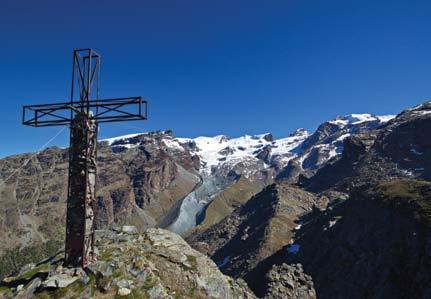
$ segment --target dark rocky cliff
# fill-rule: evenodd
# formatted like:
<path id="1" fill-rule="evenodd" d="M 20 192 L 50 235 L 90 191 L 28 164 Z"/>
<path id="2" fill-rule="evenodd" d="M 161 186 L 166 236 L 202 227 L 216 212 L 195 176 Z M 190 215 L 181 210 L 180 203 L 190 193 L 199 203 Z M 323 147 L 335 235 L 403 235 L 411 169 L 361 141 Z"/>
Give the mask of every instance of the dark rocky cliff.
<path id="1" fill-rule="evenodd" d="M 330 208 L 311 217 L 305 217 L 303 226 L 295 235 L 295 244 L 299 245 L 297 253 L 291 253 L 285 248 L 260 263 L 257 269 L 262 273 L 266 273 L 275 265 L 289 264 L 294 265 L 300 264 L 306 273 L 312 277 L 317 298 L 425 298 L 431 298 L 431 287 L 429 283 L 431 274 L 431 182 L 409 180 L 383 183 L 365 190 L 355 190 L 350 199 L 334 203 Z M 259 285 L 255 290 L 258 295 L 264 295 L 266 291 L 274 282 L 269 278 L 266 282 Z M 289 274 L 295 276 L 294 269 Z"/>
<path id="2" fill-rule="evenodd" d="M 310 212 L 315 208 L 319 207 L 324 208 L 327 202 L 326 197 L 319 197 L 286 183 L 269 185 L 262 191 L 251 198 L 247 203 L 239 207 L 219 223 L 212 226 L 203 232 L 190 236 L 187 240 L 193 247 L 212 257 L 224 272 L 234 277 L 244 277 L 262 261 L 290 243 L 294 234 L 295 229 L 298 225 L 299 216 Z"/>

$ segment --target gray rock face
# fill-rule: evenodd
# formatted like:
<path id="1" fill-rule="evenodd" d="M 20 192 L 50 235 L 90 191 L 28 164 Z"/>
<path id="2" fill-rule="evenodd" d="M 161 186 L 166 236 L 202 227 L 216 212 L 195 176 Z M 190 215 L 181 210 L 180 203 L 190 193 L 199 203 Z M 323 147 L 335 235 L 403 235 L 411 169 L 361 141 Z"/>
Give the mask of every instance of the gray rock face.
<path id="1" fill-rule="evenodd" d="M 310 178 L 303 177 L 300 181 L 301 185 L 312 191 L 319 192 L 332 188 L 344 191 L 360 186 L 367 185 L 384 180 L 404 178 L 410 178 L 431 179 L 431 140 L 428 135 L 431 129 L 431 104 L 429 102 L 417 107 L 404 111 L 382 126 L 368 132 L 364 132 L 345 139 L 342 154 L 337 160 L 327 164 L 318 171 L 315 175 Z"/>
<path id="2" fill-rule="evenodd" d="M 139 135 L 132 138 L 115 141 L 110 145 L 106 142 L 99 143 L 96 211 L 96 224 L 99 228 L 112 226 L 116 224 L 131 223 L 142 229 L 153 227 L 158 219 L 165 215 L 172 206 L 192 190 L 199 180 L 195 174 L 200 163 L 186 150 L 177 151 L 165 145 L 165 141 L 174 138 L 166 132 Z M 0 186 L 0 202 L 2 207 L 0 211 L 0 236 L 3 241 L 0 245 L 0 255 L 4 249 L 18 247 L 23 244 L 28 245 L 34 242 L 42 242 L 52 238 L 62 238 L 64 233 L 68 156 L 67 149 L 50 148 L 32 157 L 16 175 Z M 0 160 L 0 183 L 16 169 L 24 164 L 31 154 L 25 154 L 10 157 Z"/>
<path id="3" fill-rule="evenodd" d="M 53 275 L 43 282 L 42 286 L 45 288 L 63 288 L 68 286 L 76 281 L 80 277 L 76 276 L 72 276 L 68 274 L 56 274 L 58 275 Z"/>
<path id="4" fill-rule="evenodd" d="M 195 235 L 190 236 L 187 240 L 193 246 L 212 257 L 223 272 L 236 278 L 243 277 L 249 284 L 254 278 L 248 279 L 248 275 L 255 270 L 259 263 L 291 243 L 295 229 L 298 225 L 297 221 L 301 215 L 311 212 L 314 207 L 324 207 L 328 201 L 324 198 L 320 198 L 287 183 L 271 185 L 267 187 L 233 212 L 219 223 Z M 263 277 L 265 273 L 259 272 L 256 276 Z"/>
<path id="5" fill-rule="evenodd" d="M 295 184 L 300 176 L 311 177 L 320 169 L 343 152 L 344 145 L 343 141 L 350 136 L 369 132 L 378 128 L 385 124 L 392 116 L 378 116 L 367 114 L 353 114 L 346 116 L 340 116 L 333 120 L 322 123 L 313 134 L 307 137 L 301 145 L 295 150 L 299 155 L 295 158 L 289 161 L 288 165 L 283 168 L 277 175 L 277 180 L 286 180 Z"/>
<path id="6" fill-rule="evenodd" d="M 61 259 L 54 259 L 53 263 L 48 262 L 41 264 L 17 277 L 9 278 L 2 282 L 3 287 L 0 291 L 0 298 L 9 298 L 21 294 L 25 294 L 30 297 L 35 294 L 43 296 L 71 298 L 76 298 L 92 294 L 92 298 L 113 298 L 117 296 L 143 296 L 147 298 L 240 298 L 249 299 L 256 298 L 246 286 L 221 273 L 216 266 L 210 259 L 191 248 L 180 236 L 165 230 L 157 229 L 150 229 L 143 233 L 136 233 L 133 229 L 126 232 L 106 231 L 98 231 L 97 236 L 98 260 L 86 269 L 63 268 Z"/>
<path id="7" fill-rule="evenodd" d="M 401 181 L 393 180 L 367 189 L 361 188 L 352 193 L 350 199 L 335 202 L 326 210 L 308 218 L 296 234 L 295 242 L 301 249 L 294 254 L 281 250 L 268 259 L 268 264 L 279 265 L 284 263 L 292 265 L 301 263 L 305 273 L 312 275 L 317 298 L 330 299 L 350 298 L 354 299 L 371 298 L 395 299 L 410 298 L 431 298 L 431 287 L 429 283 L 431 276 L 431 233 L 429 208 L 431 208 L 431 183 L 413 180 Z M 277 287 L 276 280 L 270 280 Z"/>

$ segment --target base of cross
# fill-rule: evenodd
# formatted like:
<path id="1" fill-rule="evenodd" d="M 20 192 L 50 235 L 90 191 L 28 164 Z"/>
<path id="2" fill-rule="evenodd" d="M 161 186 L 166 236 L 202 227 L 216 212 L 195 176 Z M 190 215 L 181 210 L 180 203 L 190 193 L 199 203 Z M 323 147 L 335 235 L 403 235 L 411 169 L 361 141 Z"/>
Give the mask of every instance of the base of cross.
<path id="1" fill-rule="evenodd" d="M 91 115 L 81 112 L 76 114 L 71 123 L 70 130 L 69 173 L 67 207 L 65 256 L 65 266 L 78 267 L 85 267 L 95 259 L 94 242 L 94 206 L 96 198 L 96 173 L 97 169 L 96 160 L 97 133 L 98 127 L 95 121 L 89 117 Z"/>

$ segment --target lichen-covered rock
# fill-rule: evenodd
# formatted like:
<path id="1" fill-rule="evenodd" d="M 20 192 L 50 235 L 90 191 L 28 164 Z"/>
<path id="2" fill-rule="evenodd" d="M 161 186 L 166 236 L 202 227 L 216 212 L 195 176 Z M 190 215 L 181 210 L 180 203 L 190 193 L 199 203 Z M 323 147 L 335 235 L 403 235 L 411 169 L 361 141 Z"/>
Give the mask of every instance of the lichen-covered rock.
<path id="1" fill-rule="evenodd" d="M 246 285 L 222 274 L 211 260 L 189 246 L 180 236 L 162 229 L 150 229 L 143 233 L 137 233 L 135 229 L 129 228 L 116 231 L 110 230 L 97 231 L 97 238 L 98 260 L 85 269 L 75 268 L 66 268 L 62 266 L 62 259 L 55 258 L 40 265 L 35 265 L 16 277 L 5 279 L 0 286 L 0 298 L 12 298 L 16 296 L 22 298 L 34 297 L 39 298 L 86 298 L 90 296 L 94 298 L 113 298 L 117 296 L 127 298 L 233 298 L 256 298 Z"/>
<path id="2" fill-rule="evenodd" d="M 278 266 L 274 265 L 272 269 L 267 273 L 266 277 L 268 280 L 268 290 L 265 299 L 277 299 L 281 298 L 298 299 L 316 299 L 316 294 L 311 276 L 304 273 L 301 264 L 288 265 L 284 263 Z"/>

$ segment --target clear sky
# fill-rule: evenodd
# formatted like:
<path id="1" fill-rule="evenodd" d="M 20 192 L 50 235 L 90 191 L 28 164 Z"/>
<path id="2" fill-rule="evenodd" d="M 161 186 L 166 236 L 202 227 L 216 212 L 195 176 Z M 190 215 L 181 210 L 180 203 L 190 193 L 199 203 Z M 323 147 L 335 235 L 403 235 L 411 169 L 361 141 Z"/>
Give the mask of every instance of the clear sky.
<path id="1" fill-rule="evenodd" d="M 357 113 L 391 114 L 431 98 L 431 1 L 363 0 L 291 0 L 275 1 L 231 0 L 131 1 L 1 0 L 0 5 L 0 103 L 0 156 L 37 150 L 61 128 L 31 128 L 20 125 L 21 105 L 69 100 L 72 49 L 92 47 L 102 54 L 102 97 L 145 96 L 150 100 L 148 121 L 103 125 L 100 132 L 101 138 L 146 131 L 172 129 L 177 136 L 188 137 L 223 134 L 234 136 L 270 132 L 281 138 L 300 126 L 312 130 L 321 122 L 339 115 Z M 68 131 L 64 130 L 52 145 L 66 146 L 68 142 Z"/>

